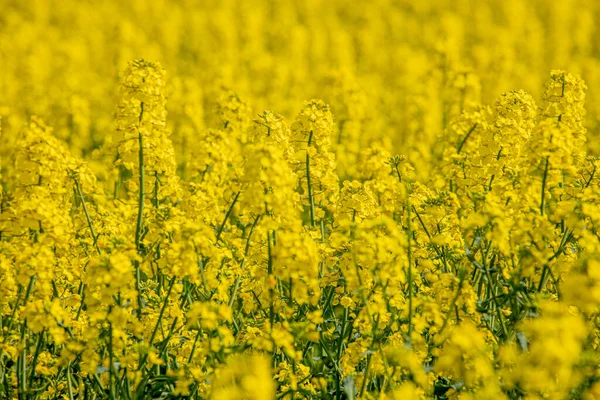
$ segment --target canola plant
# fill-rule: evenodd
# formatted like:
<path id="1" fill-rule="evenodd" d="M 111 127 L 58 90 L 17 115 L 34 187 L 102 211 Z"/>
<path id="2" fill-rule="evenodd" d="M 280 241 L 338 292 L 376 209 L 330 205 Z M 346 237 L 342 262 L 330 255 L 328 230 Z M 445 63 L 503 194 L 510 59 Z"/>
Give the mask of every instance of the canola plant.
<path id="1" fill-rule="evenodd" d="M 589 0 L 390 1 L 298 0 L 148 1 L 2 0 L 0 12 L 0 399 L 234 399 L 399 399 L 600 399 L 600 162 L 600 2 Z"/>

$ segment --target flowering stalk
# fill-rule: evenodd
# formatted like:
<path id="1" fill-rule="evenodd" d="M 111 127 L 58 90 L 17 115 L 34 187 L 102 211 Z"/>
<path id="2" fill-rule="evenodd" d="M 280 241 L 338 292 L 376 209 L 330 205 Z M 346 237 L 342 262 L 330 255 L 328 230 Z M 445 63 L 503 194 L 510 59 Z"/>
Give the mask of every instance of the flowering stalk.
<path id="1" fill-rule="evenodd" d="M 540 215 L 543 216 L 544 214 L 544 205 L 546 186 L 549 164 L 549 156 L 547 156 L 545 160 L 545 164 L 544 171 L 542 179 L 541 198 L 540 205 Z"/>
<path id="2" fill-rule="evenodd" d="M 307 192 L 309 201 L 310 211 L 310 218 L 311 226 L 314 227 L 315 225 L 315 206 L 314 201 L 313 190 L 311 181 L 310 166 L 310 159 L 309 148 L 310 148 L 313 135 L 313 131 L 311 129 L 307 143 L 306 162 L 306 170 L 307 188 Z"/>
<path id="3" fill-rule="evenodd" d="M 238 191 L 234 197 L 234 198 L 230 206 L 227 211 L 225 216 L 222 222 L 219 226 L 217 230 L 216 238 L 216 242 L 219 242 L 221 235 L 228 220 L 236 204 L 241 193 L 241 191 Z"/>
<path id="4" fill-rule="evenodd" d="M 408 270 L 407 274 L 408 288 L 409 303 L 408 328 L 408 334 L 409 342 L 411 339 L 412 330 L 413 304 L 413 297 L 412 256 L 412 239 L 413 233 L 411 227 L 411 209 L 409 199 L 407 195 L 406 206 L 405 208 L 407 213 L 407 246 Z"/>
<path id="5" fill-rule="evenodd" d="M 144 102 L 140 102 L 140 112 L 138 122 L 138 141 L 139 145 L 138 160 L 139 188 L 138 201 L 138 210 L 136 227 L 135 238 L 135 243 L 137 251 L 141 254 L 142 251 L 141 246 L 141 238 L 143 227 L 143 218 L 145 195 L 145 184 L 144 161 L 144 139 L 142 133 L 139 129 L 142 122 L 144 111 Z M 139 275 L 139 271 L 136 275 Z"/>
<path id="6" fill-rule="evenodd" d="M 80 199 L 88 225 L 93 242 L 95 248 L 99 255 L 103 254 L 99 247 L 97 242 L 98 238 L 95 232 L 88 210 L 78 179 L 75 177 L 73 177 L 75 184 L 77 193 Z"/>

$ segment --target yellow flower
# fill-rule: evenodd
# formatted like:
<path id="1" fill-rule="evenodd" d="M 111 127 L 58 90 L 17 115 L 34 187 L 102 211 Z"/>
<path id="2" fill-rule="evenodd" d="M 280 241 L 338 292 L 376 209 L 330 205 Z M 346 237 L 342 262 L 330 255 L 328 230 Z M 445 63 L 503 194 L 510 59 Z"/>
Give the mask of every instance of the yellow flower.
<path id="1" fill-rule="evenodd" d="M 225 366 L 217 370 L 215 380 L 210 398 L 217 400 L 241 399 L 256 400 L 270 400 L 274 396 L 275 390 L 275 384 L 272 378 L 271 368 L 267 359 L 259 356 L 240 356 L 232 357 Z"/>

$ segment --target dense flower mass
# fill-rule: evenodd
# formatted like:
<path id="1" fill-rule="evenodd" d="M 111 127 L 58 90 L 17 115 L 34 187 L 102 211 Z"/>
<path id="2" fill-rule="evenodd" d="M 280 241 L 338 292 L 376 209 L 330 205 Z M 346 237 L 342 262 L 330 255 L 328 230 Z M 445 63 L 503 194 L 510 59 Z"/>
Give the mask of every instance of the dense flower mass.
<path id="1" fill-rule="evenodd" d="M 342 0 L 268 1 L 30 1 L 3 0 L 0 10 L 0 399 L 253 399 L 440 399 L 600 399 L 600 102 L 600 3 L 586 0 L 388 1 L 363 2 Z"/>

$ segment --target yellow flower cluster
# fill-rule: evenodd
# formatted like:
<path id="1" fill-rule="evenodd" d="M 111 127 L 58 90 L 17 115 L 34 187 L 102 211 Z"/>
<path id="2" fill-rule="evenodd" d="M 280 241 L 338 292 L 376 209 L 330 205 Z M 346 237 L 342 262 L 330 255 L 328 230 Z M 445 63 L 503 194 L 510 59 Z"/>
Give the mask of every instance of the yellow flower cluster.
<path id="1" fill-rule="evenodd" d="M 600 52 L 600 3 L 583 0 L 396 1 L 352 2 L 346 0 L 264 1 L 83 1 L 6 0 L 0 8 L 0 399 L 69 399 L 421 399 L 600 399 Z"/>

